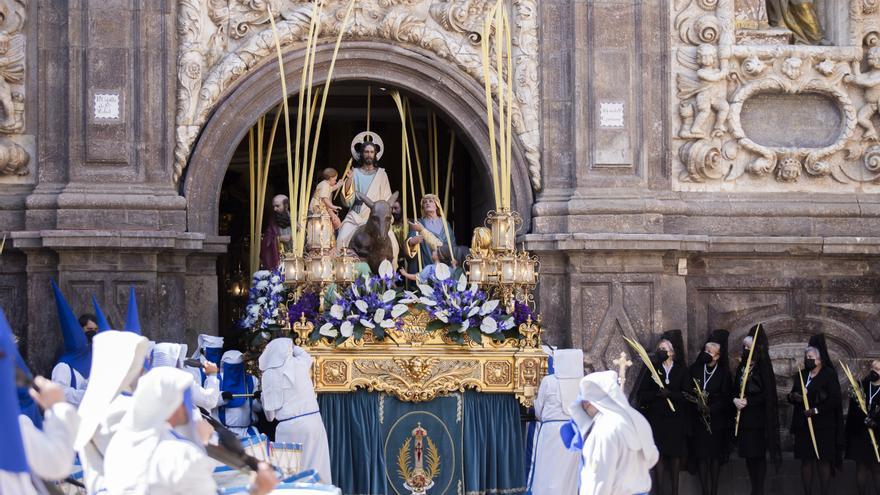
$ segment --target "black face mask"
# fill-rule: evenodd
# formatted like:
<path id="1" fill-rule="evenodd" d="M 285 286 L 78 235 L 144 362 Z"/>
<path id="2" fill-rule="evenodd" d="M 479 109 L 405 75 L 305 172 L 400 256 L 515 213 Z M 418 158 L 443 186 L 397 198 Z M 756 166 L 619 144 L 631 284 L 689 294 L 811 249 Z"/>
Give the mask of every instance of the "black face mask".
<path id="1" fill-rule="evenodd" d="M 93 339 L 97 332 L 95 331 L 87 331 L 85 333 L 88 343 L 91 344 Z"/>
<path id="2" fill-rule="evenodd" d="M 804 361 L 804 367 L 807 371 L 811 371 L 816 368 L 816 363 L 814 359 L 805 358 Z"/>
<path id="3" fill-rule="evenodd" d="M 705 352 L 701 352 L 697 359 L 699 364 L 707 365 L 712 363 L 712 356 L 709 354 Z"/>
<path id="4" fill-rule="evenodd" d="M 868 380 L 872 382 L 874 382 L 880 380 L 880 374 L 873 370 L 872 369 L 868 375 Z"/>
<path id="5" fill-rule="evenodd" d="M 666 361 L 668 358 L 668 353 L 664 350 L 657 350 L 655 354 L 657 361 L 662 362 Z"/>

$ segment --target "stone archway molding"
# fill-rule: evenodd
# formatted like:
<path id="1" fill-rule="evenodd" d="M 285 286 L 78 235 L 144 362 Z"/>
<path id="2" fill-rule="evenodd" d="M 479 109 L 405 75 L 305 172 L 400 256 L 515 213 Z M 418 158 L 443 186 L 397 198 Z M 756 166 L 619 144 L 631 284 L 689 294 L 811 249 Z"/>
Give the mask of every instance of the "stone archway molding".
<path id="1" fill-rule="evenodd" d="M 489 176 L 488 150 L 489 142 L 482 88 L 469 76 L 418 50 L 379 42 L 345 41 L 334 70 L 334 81 L 366 81 L 399 87 L 429 102 L 442 110 L 474 152 L 474 157 L 485 176 Z M 254 69 L 217 105 L 199 136 L 183 178 L 183 194 L 187 200 L 187 231 L 214 235 L 218 234 L 220 190 L 230 161 L 240 142 L 257 119 L 278 105 L 281 97 L 276 64 L 266 63 Z M 529 229 L 533 197 L 528 165 L 521 144 L 518 139 L 515 145 L 512 182 L 512 206 L 523 217 L 525 230 Z M 322 45 L 317 48 L 314 79 L 317 85 L 325 82 L 332 55 L 332 45 Z M 284 53 L 284 64 L 288 81 L 299 81 L 304 57 L 304 49 Z M 300 88 L 292 87 L 287 90 L 294 95 Z"/>
<path id="2" fill-rule="evenodd" d="M 178 33 L 179 45 L 176 132 L 173 180 L 179 183 L 190 160 L 194 144 L 212 112 L 248 75 L 275 58 L 274 41 L 268 19 L 268 8 L 277 13 L 276 22 L 283 49 L 300 48 L 307 34 L 312 10 L 311 3 L 293 0 L 269 0 L 258 2 L 219 2 L 211 0 L 178 0 Z M 489 0 L 362 0 L 355 6 L 345 39 L 381 41 L 386 47 L 415 47 L 436 64 L 451 64 L 482 86 L 482 63 L 480 55 L 480 34 L 482 21 L 493 3 Z M 540 141 L 540 96 L 538 88 L 538 25 L 537 0 L 513 0 L 513 50 L 515 93 L 513 126 L 527 163 L 532 188 L 541 189 Z M 326 40 L 337 35 L 348 0 L 327 0 L 320 22 L 321 36 Z M 343 47 L 339 58 L 351 57 Z"/>

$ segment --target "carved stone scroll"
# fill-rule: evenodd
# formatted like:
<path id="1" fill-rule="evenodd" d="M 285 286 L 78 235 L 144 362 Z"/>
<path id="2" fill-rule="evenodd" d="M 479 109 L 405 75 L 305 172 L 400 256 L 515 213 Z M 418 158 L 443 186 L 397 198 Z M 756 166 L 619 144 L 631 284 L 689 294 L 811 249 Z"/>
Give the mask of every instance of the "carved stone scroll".
<path id="1" fill-rule="evenodd" d="M 675 188 L 688 191 L 778 191 L 789 190 L 816 191 L 871 191 L 880 180 L 875 148 L 879 136 L 873 122 L 880 93 L 880 40 L 875 20 L 864 12 L 877 7 L 873 1 L 849 0 L 849 26 L 848 41 L 844 46 L 811 46 L 780 44 L 780 38 L 743 35 L 743 20 L 757 20 L 756 29 L 764 28 L 754 3 L 747 0 L 693 0 L 674 3 L 672 42 L 673 49 L 674 105 L 673 109 Z M 779 123 L 781 125 L 744 126 L 746 120 Z M 758 101 L 784 101 L 781 106 L 759 106 Z M 800 121 L 788 119 L 786 113 L 796 113 Z"/>

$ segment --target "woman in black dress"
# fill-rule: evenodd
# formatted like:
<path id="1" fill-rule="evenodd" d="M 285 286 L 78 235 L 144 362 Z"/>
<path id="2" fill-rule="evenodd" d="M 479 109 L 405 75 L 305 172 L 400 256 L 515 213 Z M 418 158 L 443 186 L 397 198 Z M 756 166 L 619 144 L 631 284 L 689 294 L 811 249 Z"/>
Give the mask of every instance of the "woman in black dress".
<path id="1" fill-rule="evenodd" d="M 680 330 L 669 330 L 662 335 L 652 361 L 665 387 L 660 388 L 651 377 L 647 369 L 643 369 L 634 389 L 635 397 L 635 405 L 651 424 L 655 443 L 661 456 L 654 469 L 658 495 L 666 492 L 668 485 L 671 495 L 678 495 L 679 473 L 682 466 L 681 462 L 686 454 L 686 441 L 689 424 L 684 392 L 690 391 L 690 374 L 685 363 L 682 334 Z M 672 402 L 675 412 L 670 409 L 667 399 Z"/>
<path id="2" fill-rule="evenodd" d="M 696 460 L 699 478 L 703 495 L 717 495 L 721 463 L 727 461 L 732 430 L 733 411 L 732 398 L 732 379 L 728 363 L 728 354 L 727 350 L 728 334 L 727 330 L 715 330 L 705 344 L 702 351 L 690 368 L 691 384 L 696 401 L 696 414 L 692 415 L 691 428 L 693 435 L 691 455 Z M 704 400 L 698 393 L 697 383 L 703 393 Z"/>
<path id="3" fill-rule="evenodd" d="M 736 438 L 739 456 L 745 460 L 751 486 L 751 495 L 763 495 L 767 471 L 767 454 L 778 468 L 781 463 L 781 449 L 780 444 L 776 384 L 776 380 L 769 354 L 769 343 L 761 324 L 752 327 L 743 341 L 743 350 L 734 382 L 734 407 L 740 411 L 739 428 Z M 754 345 L 754 351 L 750 371 L 747 378 L 744 398 L 740 399 L 739 395 L 742 385 L 747 361 L 750 350 Z"/>
<path id="4" fill-rule="evenodd" d="M 880 439 L 880 381 L 880 360 L 874 360 L 871 364 L 871 369 L 867 376 L 859 382 L 868 412 L 867 417 L 862 411 L 854 396 L 850 401 L 846 422 L 846 458 L 856 461 L 857 471 L 857 484 L 859 495 L 866 495 L 870 493 L 869 482 L 869 477 L 876 493 L 880 494 L 880 463 L 877 459 L 868 431 L 874 431 L 875 438 Z"/>
<path id="5" fill-rule="evenodd" d="M 796 375 L 788 400 L 794 407 L 791 429 L 795 439 L 794 456 L 801 461 L 802 481 L 805 495 L 811 495 L 814 473 L 818 469 L 821 495 L 829 494 L 833 466 L 842 462 L 842 408 L 841 391 L 837 375 L 827 351 L 824 335 L 819 333 L 811 338 L 805 351 L 804 368 L 800 373 L 800 378 Z M 808 426 L 807 418 L 812 418 L 813 427 L 818 453 L 817 457 Z M 802 379 L 806 388 L 809 408 L 805 410 L 801 390 L 800 379 Z"/>

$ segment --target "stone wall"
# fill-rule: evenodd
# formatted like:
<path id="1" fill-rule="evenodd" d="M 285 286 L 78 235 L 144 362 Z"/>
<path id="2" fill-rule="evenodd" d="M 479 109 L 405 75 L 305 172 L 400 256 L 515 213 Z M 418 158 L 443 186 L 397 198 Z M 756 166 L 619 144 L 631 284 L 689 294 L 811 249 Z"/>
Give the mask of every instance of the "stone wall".
<path id="1" fill-rule="evenodd" d="M 844 2 L 846 17 L 824 7 L 835 47 L 756 46 L 754 32 L 737 32 L 737 2 L 517 0 L 514 4 L 517 108 L 517 206 L 532 221 L 526 244 L 542 258 L 539 298 L 550 342 L 583 346 L 597 369 L 622 347 L 621 334 L 648 340 L 666 328 L 683 328 L 693 351 L 710 327 L 727 326 L 738 336 L 755 321 L 768 321 L 772 340 L 793 345 L 817 330 L 828 331 L 840 357 L 854 359 L 879 355 L 876 296 L 880 200 L 875 191 L 876 153 L 857 117 L 872 91 L 844 76 L 857 64 L 868 73 L 867 51 L 876 43 L 877 12 L 857 0 Z M 79 307 L 95 292 L 118 320 L 124 308 L 119 293 L 132 283 L 159 318 L 145 323 L 150 336 L 182 335 L 217 328 L 215 256 L 224 250 L 212 208 L 223 173 L 224 150 L 208 144 L 232 142 L 245 131 L 245 117 L 273 104 L 260 90 L 271 77 L 273 64 L 263 6 L 215 10 L 206 1 L 174 0 L 151 2 L 2 0 L 24 22 L 6 29 L 14 55 L 0 56 L 0 66 L 21 64 L 23 77 L 9 79 L 12 120 L 0 127 L 0 163 L 4 147 L 25 152 L 27 165 L 13 165 L 22 153 L 9 151 L 0 181 L 0 230 L 10 235 L 0 268 L 0 298 L 35 361 L 46 367 L 56 340 L 47 280 L 56 277 Z M 486 2 L 458 0 L 445 2 L 360 3 L 337 70 L 340 77 L 379 79 L 409 87 L 445 108 L 474 144 L 486 141 L 480 109 L 479 61 L 472 36 Z M 309 14 L 300 3 L 280 1 L 278 19 L 290 71 L 294 75 Z M 719 103 L 699 119 L 698 93 L 726 102 L 730 117 L 717 129 Z M 700 67 L 722 71 L 722 60 L 729 75 L 712 86 L 697 73 Z M 321 21 L 330 37 L 341 2 L 333 1 Z M 718 57 L 711 63 L 696 57 L 700 44 L 714 47 Z M 388 71 L 357 71 L 363 59 Z"/>

